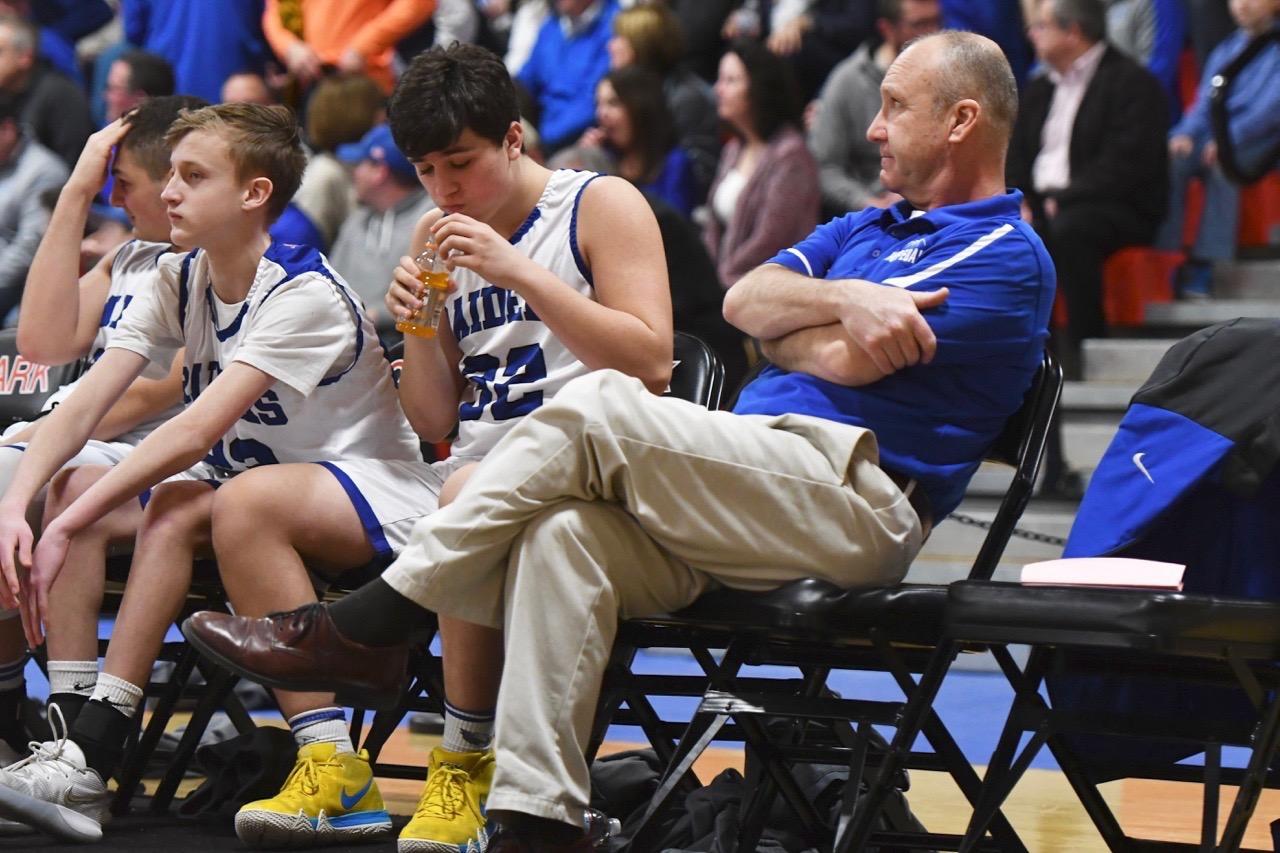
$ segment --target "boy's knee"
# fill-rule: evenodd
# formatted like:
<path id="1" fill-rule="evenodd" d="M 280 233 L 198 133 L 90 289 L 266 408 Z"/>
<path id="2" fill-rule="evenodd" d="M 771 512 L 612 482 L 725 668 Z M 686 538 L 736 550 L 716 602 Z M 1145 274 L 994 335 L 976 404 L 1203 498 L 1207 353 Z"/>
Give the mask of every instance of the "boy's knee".
<path id="1" fill-rule="evenodd" d="M 60 513 L 91 486 L 103 477 L 111 469 L 107 466 L 97 465 L 88 465 L 58 471 L 49 483 L 45 504 L 45 514 L 47 519 L 51 519 Z"/>
<path id="2" fill-rule="evenodd" d="M 142 531 L 149 536 L 170 536 L 186 538 L 208 527 L 210 510 L 211 490 L 208 484 L 193 481 L 165 483 L 154 487 L 143 514 Z"/>
<path id="3" fill-rule="evenodd" d="M 274 516 L 283 503 L 278 490 L 271 488 L 271 478 L 256 476 L 253 471 L 246 471 L 220 486 L 213 496 L 211 514 L 215 550 L 219 543 L 235 543 L 243 541 L 245 536 L 260 535 L 276 528 L 278 520 Z"/>

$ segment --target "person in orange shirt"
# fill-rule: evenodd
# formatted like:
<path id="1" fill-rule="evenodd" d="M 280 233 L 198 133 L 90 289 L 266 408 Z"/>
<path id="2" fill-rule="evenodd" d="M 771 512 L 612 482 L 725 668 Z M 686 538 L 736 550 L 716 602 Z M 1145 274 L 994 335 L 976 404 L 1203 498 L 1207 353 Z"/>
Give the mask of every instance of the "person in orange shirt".
<path id="1" fill-rule="evenodd" d="M 301 14 L 301 36 L 287 27 L 282 16 L 282 8 L 293 4 L 288 0 L 266 0 L 263 18 L 263 31 L 273 51 L 303 86 L 308 86 L 321 75 L 322 66 L 331 65 L 341 71 L 368 74 L 389 94 L 394 84 L 391 67 L 394 45 L 426 22 L 435 11 L 436 0 L 364 0 L 355 4 L 347 0 L 293 0 Z"/>

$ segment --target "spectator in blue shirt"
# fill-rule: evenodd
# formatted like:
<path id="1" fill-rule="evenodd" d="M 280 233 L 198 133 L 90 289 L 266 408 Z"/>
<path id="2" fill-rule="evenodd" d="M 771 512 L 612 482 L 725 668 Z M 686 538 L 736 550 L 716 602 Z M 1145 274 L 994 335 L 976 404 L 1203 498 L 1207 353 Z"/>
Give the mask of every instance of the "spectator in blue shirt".
<path id="1" fill-rule="evenodd" d="M 76 54 L 76 43 L 83 37 L 98 30 L 110 21 L 114 15 L 112 8 L 103 0 L 43 0 L 34 4 L 27 0 L 3 0 L 0 7 L 33 21 L 39 28 L 39 56 L 77 84 L 84 85 Z"/>
<path id="2" fill-rule="evenodd" d="M 1005 191 L 1003 158 L 1018 100 L 1013 75 L 996 44 L 978 35 L 952 32 L 931 36 L 906 49 L 886 74 L 884 107 L 869 129 L 883 151 L 884 184 L 907 199 L 893 210 L 852 213 L 745 276 L 726 296 L 725 316 L 764 343 L 777 365 L 750 385 L 735 414 L 708 411 L 693 403 L 652 395 L 637 381 L 607 369 L 578 378 L 511 430 L 479 467 L 453 503 L 419 523 L 409 547 L 382 577 L 337 603 L 259 619 L 202 613 L 187 622 L 186 635 L 251 677 L 274 677 L 280 660 L 318 662 L 307 684 L 342 682 L 384 670 L 398 681 L 407 628 L 443 613 L 507 630 L 495 735 L 496 765 L 484 807 L 501 828 L 488 840 L 489 853 L 584 851 L 582 815 L 591 794 L 585 756 L 600 686 L 620 618 L 679 610 L 713 584 L 764 591 L 796 578 L 820 577 L 848 588 L 898 582 L 930 529 L 953 507 L 967 475 L 1019 405 L 1040 360 L 1053 293 L 1053 268 L 1037 236 L 1019 220 L 1019 193 Z"/>
<path id="3" fill-rule="evenodd" d="M 1170 132 L 1170 200 L 1168 213 L 1157 237 L 1157 246 L 1169 250 L 1182 250 L 1186 188 L 1192 177 L 1202 177 L 1205 188 L 1205 206 L 1187 262 L 1175 274 L 1175 292 L 1183 298 L 1203 298 L 1211 295 L 1213 263 L 1234 259 L 1239 215 L 1239 187 L 1227 178 L 1218 164 L 1218 148 L 1210 123 L 1210 96 L 1213 80 L 1255 38 L 1277 27 L 1277 6 L 1274 0 L 1231 0 L 1230 10 L 1239 28 L 1209 54 L 1195 104 Z M 1250 170 L 1280 141 L 1280 43 L 1274 41 L 1240 73 L 1227 101 L 1228 125 L 1237 159 Z"/>
<path id="4" fill-rule="evenodd" d="M 1020 84 L 1024 82 L 1034 59 L 1031 46 L 1026 36 L 1022 5 L 1019 0 L 942 0 L 943 26 L 950 29 L 966 30 L 982 34 L 996 41 L 1005 53 Z"/>
<path id="5" fill-rule="evenodd" d="M 219 102 L 222 83 L 234 73 L 244 71 L 262 72 L 268 54 L 261 26 L 265 0 L 122 0 L 122 14 L 126 38 L 131 44 L 165 57 L 174 68 L 177 92 L 202 98 L 212 103 Z"/>
<path id="6" fill-rule="evenodd" d="M 609 69 L 608 43 L 612 35 L 612 22 L 618 11 L 617 0 L 556 0 L 554 13 L 548 17 L 540 29 L 530 56 L 515 78 L 528 92 L 538 109 L 537 125 L 543 151 L 548 156 L 574 141 L 593 123 L 595 115 L 594 95 L 596 86 Z"/>
<path id="7" fill-rule="evenodd" d="M 1178 84 L 1182 53 L 1186 36 L 1187 12 L 1184 0 L 1110 0 L 1107 12 L 1107 31 L 1109 41 L 1117 48 L 1146 68 L 1160 81 L 1170 101 L 1170 115 L 1175 117 L 1181 114 L 1181 102 Z"/>

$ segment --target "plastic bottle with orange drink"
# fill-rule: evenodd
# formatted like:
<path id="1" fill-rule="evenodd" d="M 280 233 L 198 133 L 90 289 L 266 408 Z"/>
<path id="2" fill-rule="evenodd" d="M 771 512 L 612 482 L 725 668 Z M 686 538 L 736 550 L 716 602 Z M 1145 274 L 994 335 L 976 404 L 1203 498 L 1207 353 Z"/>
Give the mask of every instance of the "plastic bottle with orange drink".
<path id="1" fill-rule="evenodd" d="M 436 335 L 448 292 L 449 282 L 449 274 L 435 243 L 428 243 L 424 249 L 413 261 L 420 271 L 418 277 L 425 287 L 420 297 L 424 300 L 422 307 L 411 316 L 396 323 L 394 328 L 404 334 L 425 338 L 432 338 Z"/>

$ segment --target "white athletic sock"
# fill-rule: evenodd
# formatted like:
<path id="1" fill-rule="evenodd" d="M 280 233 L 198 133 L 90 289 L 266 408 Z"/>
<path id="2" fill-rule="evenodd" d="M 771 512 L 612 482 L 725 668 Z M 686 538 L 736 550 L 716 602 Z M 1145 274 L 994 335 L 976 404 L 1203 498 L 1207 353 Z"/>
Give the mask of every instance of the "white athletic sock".
<path id="1" fill-rule="evenodd" d="M 486 750 L 490 747 L 493 735 L 495 715 L 493 709 L 486 712 L 462 711 L 445 702 L 444 707 L 444 730 L 441 748 L 451 752 L 473 752 Z"/>
<path id="2" fill-rule="evenodd" d="M 296 742 L 300 748 L 311 744 L 327 742 L 335 743 L 337 752 L 353 753 L 354 749 L 344 715 L 341 709 L 335 706 L 331 706 L 303 712 L 292 717 L 288 721 Z"/>
<path id="3" fill-rule="evenodd" d="M 89 700 L 106 703 L 129 719 L 134 717 L 143 700 L 144 690 L 140 687 L 108 673 L 101 673 Z"/>
<path id="4" fill-rule="evenodd" d="M 48 661 L 48 670 L 51 694 L 75 694 L 89 698 L 93 693 L 98 680 L 98 659 L 93 660 L 74 660 L 68 661 L 52 660 Z"/>

